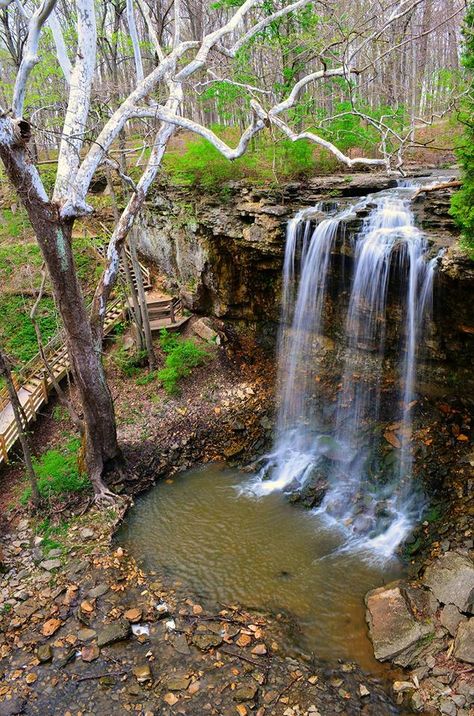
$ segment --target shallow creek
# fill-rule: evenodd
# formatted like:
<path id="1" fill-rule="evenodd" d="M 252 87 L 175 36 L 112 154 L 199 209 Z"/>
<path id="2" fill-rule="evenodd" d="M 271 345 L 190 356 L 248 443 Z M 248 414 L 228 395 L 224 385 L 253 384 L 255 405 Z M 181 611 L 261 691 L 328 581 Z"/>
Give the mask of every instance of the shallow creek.
<path id="1" fill-rule="evenodd" d="M 339 659 L 355 661 L 363 668 L 381 675 L 386 669 L 374 659 L 365 624 L 364 595 L 368 590 L 401 576 L 401 567 L 395 560 L 376 564 L 360 553 L 340 551 L 341 537 L 321 521 L 321 517 L 290 504 L 279 491 L 256 499 L 238 489 L 249 482 L 249 475 L 217 465 L 208 465 L 160 483 L 146 495 L 141 497 L 130 511 L 118 537 L 134 558 L 146 568 L 156 570 L 173 580 L 178 580 L 194 594 L 218 604 L 238 603 L 248 608 L 287 613 L 296 623 L 284 646 L 289 656 L 303 650 L 332 663 Z"/>

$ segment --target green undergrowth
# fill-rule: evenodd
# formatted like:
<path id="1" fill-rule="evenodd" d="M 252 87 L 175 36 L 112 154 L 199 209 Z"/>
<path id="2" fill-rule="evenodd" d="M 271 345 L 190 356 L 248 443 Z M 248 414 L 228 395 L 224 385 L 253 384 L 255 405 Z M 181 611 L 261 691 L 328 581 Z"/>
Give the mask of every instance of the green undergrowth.
<path id="1" fill-rule="evenodd" d="M 0 294 L 0 336 L 4 347 L 15 363 L 20 364 L 28 362 L 38 351 L 36 336 L 33 324 L 30 318 L 30 312 L 35 298 L 18 295 Z M 43 337 L 44 343 L 58 330 L 58 322 L 53 299 L 45 296 L 41 301 L 37 314 Z"/>
<path id="2" fill-rule="evenodd" d="M 190 339 L 185 339 L 171 334 L 164 328 L 160 333 L 160 345 L 165 357 L 164 367 L 156 372 L 156 376 L 161 383 L 166 392 L 171 395 L 178 395 L 180 392 L 179 382 L 190 374 L 194 368 L 201 365 L 207 361 L 210 356 L 209 352 L 194 341 Z"/>
<path id="3" fill-rule="evenodd" d="M 41 547 L 44 554 L 47 555 L 52 549 L 63 549 L 63 540 L 67 533 L 70 524 L 66 521 L 62 521 L 57 524 L 53 524 L 50 518 L 48 517 L 38 523 L 35 529 L 35 533 L 42 538 Z"/>
<path id="4" fill-rule="evenodd" d="M 32 231 L 26 211 L 22 208 L 18 208 L 14 211 L 10 208 L 4 208 L 0 210 L 0 244 L 6 239 L 8 240 L 12 239 L 23 238 L 27 235 L 32 236 Z"/>
<path id="5" fill-rule="evenodd" d="M 139 375 L 146 362 L 147 354 L 145 350 L 131 352 L 123 346 L 121 346 L 115 350 L 112 357 L 112 362 L 125 377 L 134 377 Z"/>
<path id="6" fill-rule="evenodd" d="M 223 156 L 211 143 L 204 139 L 191 137 L 185 141 L 185 148 L 170 148 L 164 157 L 163 164 L 169 178 L 173 184 L 180 186 L 199 186 L 209 190 L 219 189 L 226 182 L 247 179 L 257 184 L 275 183 L 295 179 L 302 179 L 309 176 L 334 171 L 338 163 L 326 152 L 316 149 L 314 145 L 305 140 L 294 142 L 284 139 L 276 142 L 263 140 L 255 142 L 242 157 L 231 161 Z M 233 145 L 232 138 L 228 139 L 229 131 L 218 127 L 217 132 Z"/>
<path id="7" fill-rule="evenodd" d="M 77 458 L 80 445 L 80 439 L 74 437 L 69 439 L 62 448 L 51 449 L 42 454 L 39 458 L 34 458 L 33 464 L 37 479 L 40 496 L 47 501 L 67 493 L 79 492 L 90 488 L 90 482 L 87 476 L 79 471 Z M 31 497 L 31 488 L 27 486 L 19 498 L 22 505 L 26 505 Z"/>

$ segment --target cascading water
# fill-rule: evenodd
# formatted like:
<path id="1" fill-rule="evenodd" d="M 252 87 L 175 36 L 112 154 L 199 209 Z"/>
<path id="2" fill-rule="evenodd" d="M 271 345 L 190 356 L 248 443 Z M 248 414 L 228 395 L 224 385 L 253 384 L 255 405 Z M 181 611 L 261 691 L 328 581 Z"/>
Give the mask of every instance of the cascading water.
<path id="1" fill-rule="evenodd" d="M 307 211 L 300 212 L 288 225 L 283 284 L 282 318 L 279 341 L 279 385 L 281 397 L 274 447 L 251 490 L 257 495 L 299 487 L 316 474 L 323 474 L 328 488 L 317 513 L 344 533 L 347 544 L 362 546 L 386 556 L 392 554 L 420 512 L 422 500 L 412 489 L 411 424 L 418 347 L 430 312 L 436 259 L 427 260 L 428 244 L 424 235 L 415 227 L 410 205 L 413 188 L 409 186 L 367 197 L 357 204 L 334 216 L 324 218 L 314 229 Z M 328 403 L 319 384 L 322 368 L 324 335 L 331 264 L 336 241 L 349 215 L 361 210 L 368 211 L 360 233 L 352 239 L 354 256 L 345 324 L 345 346 L 341 362 L 343 367 L 335 411 Z M 402 316 L 398 322 L 399 358 L 388 376 L 386 349 L 387 297 L 390 283 L 398 283 Z M 387 438 L 394 450 L 390 455 L 391 465 L 382 470 L 378 461 Z M 387 381 L 395 386 L 385 397 Z"/>

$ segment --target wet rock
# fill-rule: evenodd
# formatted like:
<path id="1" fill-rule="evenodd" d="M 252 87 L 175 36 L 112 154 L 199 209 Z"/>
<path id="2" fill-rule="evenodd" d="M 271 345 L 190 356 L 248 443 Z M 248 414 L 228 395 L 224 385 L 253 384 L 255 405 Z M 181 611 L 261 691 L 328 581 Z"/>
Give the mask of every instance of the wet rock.
<path id="1" fill-rule="evenodd" d="M 16 716 L 23 713 L 26 706 L 26 699 L 18 697 L 10 700 L 6 700 L 0 703 L 0 716 Z"/>
<path id="2" fill-rule="evenodd" d="M 474 589 L 474 564 L 469 558 L 456 552 L 447 552 L 426 569 L 423 579 L 423 584 L 430 589 L 438 601 L 443 604 L 453 604 L 462 612 L 466 611 L 469 606 L 471 593 Z"/>
<path id="3" fill-rule="evenodd" d="M 193 643 L 201 650 L 205 651 L 211 648 L 219 646 L 223 641 L 222 637 L 216 634 L 208 633 L 199 633 L 194 635 L 193 639 Z"/>
<path id="4" fill-rule="evenodd" d="M 445 627 L 452 636 L 455 636 L 458 626 L 460 622 L 466 619 L 459 611 L 457 607 L 451 604 L 448 604 L 443 607 L 440 613 L 440 620 L 441 624 Z"/>
<path id="5" fill-rule="evenodd" d="M 125 639 L 130 635 L 131 631 L 130 622 L 123 620 L 118 620 L 111 623 L 102 628 L 98 633 L 97 640 L 97 644 L 99 647 L 103 647 Z"/>
<path id="6" fill-rule="evenodd" d="M 187 689 L 191 681 L 190 677 L 177 675 L 172 677 L 167 680 L 166 685 L 167 690 L 172 691 L 179 691 Z"/>
<path id="7" fill-rule="evenodd" d="M 172 636 L 171 642 L 175 650 L 179 653 L 183 655 L 189 655 L 190 651 L 188 643 L 184 634 L 176 634 Z"/>
<path id="8" fill-rule="evenodd" d="M 94 629 L 84 628 L 78 630 L 77 635 L 78 639 L 83 642 L 86 642 L 90 641 L 96 637 L 96 632 Z"/>
<path id="9" fill-rule="evenodd" d="M 59 660 L 57 663 L 57 668 L 60 669 L 64 668 L 68 663 L 75 659 L 77 654 L 76 650 L 73 646 L 72 648 L 68 649 Z"/>
<path id="10" fill-rule="evenodd" d="M 138 682 L 139 683 L 144 683 L 152 680 L 152 675 L 151 670 L 149 664 L 142 664 L 144 665 L 139 665 L 133 668 L 133 674 Z"/>
<path id="11" fill-rule="evenodd" d="M 252 701 L 255 697 L 259 688 L 253 683 L 250 682 L 245 684 L 238 686 L 233 695 L 233 699 L 240 702 L 247 701 Z"/>
<path id="12" fill-rule="evenodd" d="M 103 583 L 98 585 L 87 592 L 87 595 L 89 599 L 95 599 L 100 597 L 107 593 L 109 591 L 109 587 L 107 584 Z"/>
<path id="13" fill-rule="evenodd" d="M 455 640 L 454 653 L 455 658 L 474 665 L 474 618 L 472 618 L 467 621 L 459 624 Z"/>
<path id="14" fill-rule="evenodd" d="M 389 659 L 402 666 L 408 666 L 412 661 L 424 638 L 434 633 L 434 628 L 431 622 L 421 622 L 416 619 L 411 610 L 403 592 L 399 586 L 377 588 L 369 592 L 365 599 L 367 608 L 366 617 L 369 627 L 370 636 L 373 643 L 375 657 L 381 661 Z"/>
<path id="15" fill-rule="evenodd" d="M 57 569 L 61 567 L 61 560 L 56 558 L 57 559 L 50 559 L 42 561 L 39 566 L 43 569 L 47 571 L 53 571 L 51 570 Z"/>
<path id="16" fill-rule="evenodd" d="M 49 644 L 45 644 L 38 647 L 37 653 L 37 657 L 40 663 L 46 663 L 52 660 L 53 656 L 53 652 L 51 647 Z"/>

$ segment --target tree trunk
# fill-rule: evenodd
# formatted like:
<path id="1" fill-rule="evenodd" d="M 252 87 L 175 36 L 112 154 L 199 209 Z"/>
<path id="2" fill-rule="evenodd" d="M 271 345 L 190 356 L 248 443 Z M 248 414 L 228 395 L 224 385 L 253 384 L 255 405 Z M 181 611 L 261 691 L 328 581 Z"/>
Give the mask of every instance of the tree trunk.
<path id="1" fill-rule="evenodd" d="M 49 272 L 55 300 L 62 319 L 74 378 L 80 396 L 85 426 L 85 459 L 88 472 L 98 500 L 105 499 L 112 496 L 103 481 L 104 475 L 122 465 L 122 456 L 117 440 L 114 407 L 101 362 L 102 340 L 94 340 L 74 262 L 71 237 L 73 221 L 60 221 L 57 207 L 46 199 L 33 169 L 25 156 L 23 147 L 5 145 L 0 142 L 0 155 L 10 180 L 15 187 L 27 211 Z"/>
<path id="2" fill-rule="evenodd" d="M 25 432 L 26 424 L 26 419 L 24 426 L 24 421 L 22 417 L 23 409 L 12 379 L 9 361 L 0 348 L 0 376 L 4 377 L 9 395 L 18 432 L 23 454 L 26 471 L 31 485 L 31 497 L 32 503 L 35 508 L 40 504 L 40 497 L 36 476 L 33 466 L 31 453 L 27 437 Z"/>
<path id="3" fill-rule="evenodd" d="M 138 295 L 140 304 L 142 325 L 144 334 L 150 372 L 156 369 L 156 357 L 154 352 L 152 334 L 149 319 L 148 310 L 141 269 L 137 255 L 136 244 L 136 235 L 133 229 L 129 234 L 129 244 L 132 262 L 133 271 L 136 279 Z"/>

